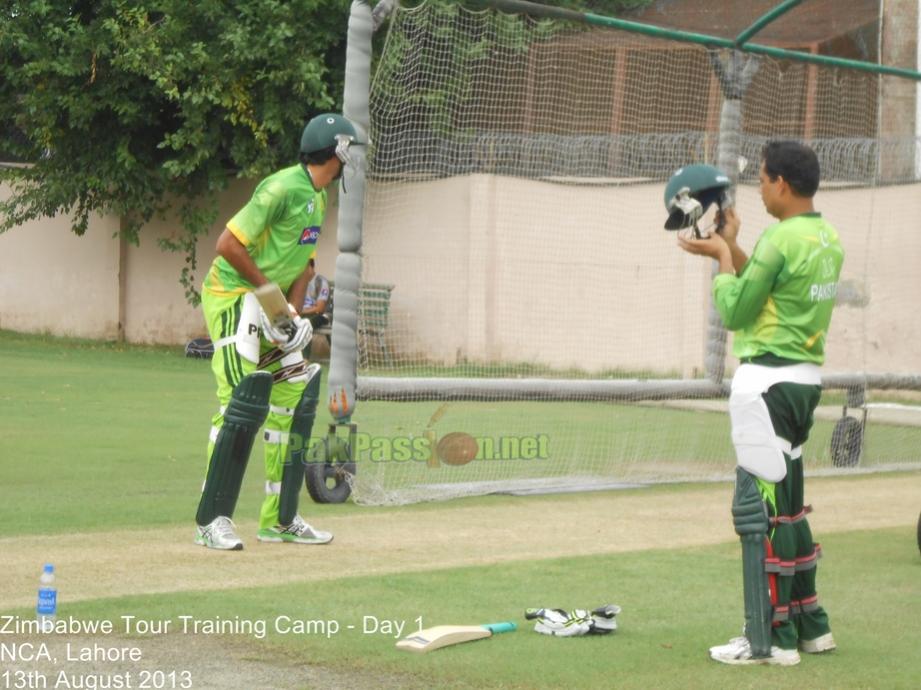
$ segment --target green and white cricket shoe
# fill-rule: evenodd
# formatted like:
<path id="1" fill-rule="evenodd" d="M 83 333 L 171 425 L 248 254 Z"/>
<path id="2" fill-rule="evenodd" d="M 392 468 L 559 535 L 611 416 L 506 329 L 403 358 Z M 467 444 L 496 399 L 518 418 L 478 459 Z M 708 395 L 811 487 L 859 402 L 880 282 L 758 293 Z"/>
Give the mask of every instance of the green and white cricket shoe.
<path id="1" fill-rule="evenodd" d="M 231 519 L 225 516 L 219 516 L 207 525 L 197 527 L 195 543 L 209 548 L 221 550 L 243 550 L 243 544 L 236 534 L 234 524 Z"/>
<path id="2" fill-rule="evenodd" d="M 295 515 L 291 524 L 285 527 L 280 525 L 273 527 L 260 529 L 257 534 L 257 539 L 262 542 L 277 543 L 322 544 L 327 544 L 333 540 L 333 534 L 316 529 L 304 521 L 299 515 Z"/>
<path id="3" fill-rule="evenodd" d="M 711 647 L 709 653 L 711 658 L 719 662 L 732 665 L 771 665 L 792 666 L 800 663 L 800 656 L 797 650 L 785 650 L 772 645 L 770 657 L 753 658 L 749 641 L 746 637 L 738 637 L 730 640 L 728 644 Z"/>

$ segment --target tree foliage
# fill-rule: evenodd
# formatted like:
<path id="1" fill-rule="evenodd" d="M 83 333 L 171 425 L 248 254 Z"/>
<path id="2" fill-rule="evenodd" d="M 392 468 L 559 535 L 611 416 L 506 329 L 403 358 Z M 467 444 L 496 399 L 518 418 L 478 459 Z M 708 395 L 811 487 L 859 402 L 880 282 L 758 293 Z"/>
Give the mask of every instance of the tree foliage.
<path id="1" fill-rule="evenodd" d="M 124 0 L 14 0 L 0 3 L 0 148 L 8 159 L 26 161 L 32 165 L 0 169 L 0 179 L 13 187 L 13 197 L 0 205 L 0 233 L 30 220 L 63 212 L 73 215 L 73 232 L 82 236 L 92 213 L 114 214 L 122 218 L 122 234 L 136 244 L 142 225 L 171 209 L 179 211 L 183 227 L 163 246 L 188 252 L 182 279 L 189 300 L 196 300 L 194 242 L 216 219 L 216 196 L 233 176 L 258 177 L 293 160 L 303 123 L 315 113 L 336 108 L 340 100 L 349 3 L 338 0 L 155 0 L 135 2 Z"/>
<path id="2" fill-rule="evenodd" d="M 292 161 L 302 124 L 315 113 L 340 107 L 349 3 L 345 0 L 49 0 L 0 0 L 0 159 L 26 161 L 27 167 L 0 167 L 0 180 L 11 185 L 13 196 L 0 204 L 0 233 L 31 220 L 67 212 L 73 219 L 73 233 L 85 234 L 91 214 L 113 214 L 121 218 L 121 233 L 136 244 L 143 225 L 170 210 L 178 213 L 183 227 L 160 245 L 187 254 L 181 280 L 190 302 L 197 302 L 195 241 L 216 221 L 216 197 L 232 177 L 258 177 Z M 557 6 L 610 14 L 645 4 L 650 0 L 555 0 Z"/>

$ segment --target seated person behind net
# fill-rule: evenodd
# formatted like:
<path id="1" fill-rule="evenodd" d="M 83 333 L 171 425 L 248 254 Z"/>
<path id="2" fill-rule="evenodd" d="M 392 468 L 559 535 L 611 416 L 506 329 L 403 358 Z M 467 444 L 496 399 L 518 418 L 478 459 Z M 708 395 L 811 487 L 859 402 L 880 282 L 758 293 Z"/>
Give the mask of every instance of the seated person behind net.
<path id="1" fill-rule="evenodd" d="M 330 298 L 330 288 L 328 280 L 320 274 L 316 273 L 315 261 L 312 257 L 308 262 L 307 272 L 310 277 L 306 290 L 304 302 L 300 313 L 302 317 L 308 318 L 315 332 L 319 328 L 328 326 L 330 322 L 330 314 L 328 310 Z M 305 352 L 305 357 L 309 357 L 310 351 L 309 342 Z"/>

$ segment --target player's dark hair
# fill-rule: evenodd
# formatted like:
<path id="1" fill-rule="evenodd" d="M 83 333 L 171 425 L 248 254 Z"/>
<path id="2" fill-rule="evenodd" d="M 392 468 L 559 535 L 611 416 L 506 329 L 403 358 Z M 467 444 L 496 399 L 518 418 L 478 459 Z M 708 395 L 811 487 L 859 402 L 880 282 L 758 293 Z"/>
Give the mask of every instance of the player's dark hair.
<path id="1" fill-rule="evenodd" d="M 788 183 L 793 191 L 801 197 L 810 198 L 814 196 L 819 186 L 820 174 L 820 168 L 817 156 L 810 147 L 795 141 L 771 141 L 766 144 L 762 151 L 762 158 L 766 174 L 773 182 L 780 176 Z"/>
<path id="2" fill-rule="evenodd" d="M 300 153 L 300 162 L 306 165 L 309 164 L 314 164 L 321 165 L 336 156 L 336 145 L 332 146 L 309 153 Z"/>

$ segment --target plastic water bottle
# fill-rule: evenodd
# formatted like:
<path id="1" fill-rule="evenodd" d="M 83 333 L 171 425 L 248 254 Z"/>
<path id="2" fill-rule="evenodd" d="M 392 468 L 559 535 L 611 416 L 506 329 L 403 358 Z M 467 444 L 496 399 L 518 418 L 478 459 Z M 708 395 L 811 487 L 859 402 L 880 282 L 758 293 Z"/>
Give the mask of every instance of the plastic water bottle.
<path id="1" fill-rule="evenodd" d="M 57 602 L 57 589 L 55 583 L 54 565 L 50 564 L 45 564 L 39 580 L 38 599 L 36 610 L 38 619 L 41 624 L 42 630 L 49 628 L 53 625 L 56 616 Z"/>

